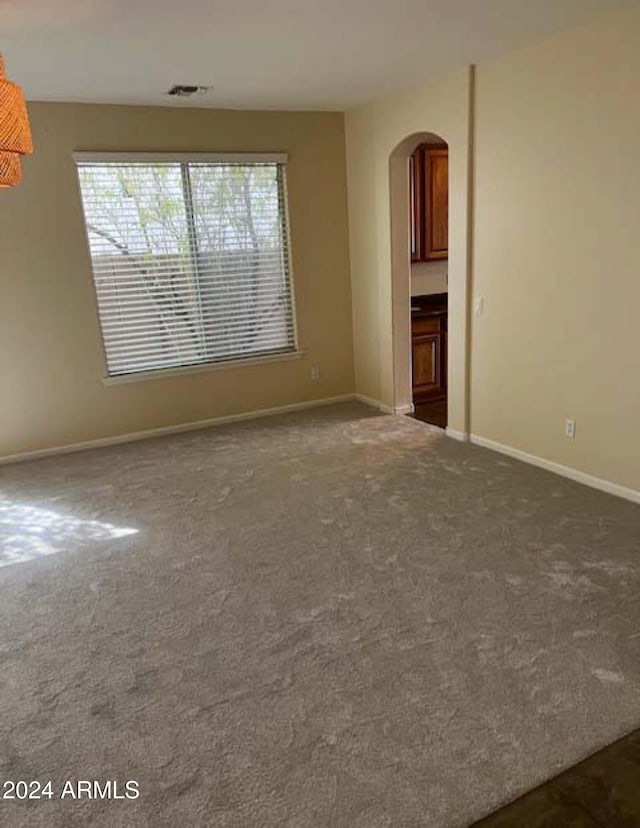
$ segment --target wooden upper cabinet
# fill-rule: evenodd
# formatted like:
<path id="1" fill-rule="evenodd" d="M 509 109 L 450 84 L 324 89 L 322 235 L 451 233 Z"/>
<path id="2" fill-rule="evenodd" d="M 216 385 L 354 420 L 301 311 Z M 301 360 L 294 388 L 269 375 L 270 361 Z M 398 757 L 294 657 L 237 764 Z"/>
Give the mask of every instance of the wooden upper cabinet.
<path id="1" fill-rule="evenodd" d="M 422 229 L 424 225 L 423 206 L 423 160 L 422 155 L 417 149 L 409 159 L 410 238 L 411 262 L 421 261 L 423 257 L 424 239 L 424 234 Z"/>
<path id="2" fill-rule="evenodd" d="M 429 149 L 424 152 L 425 211 L 425 243 L 424 256 L 425 260 L 444 259 L 448 258 L 448 149 Z"/>
<path id="3" fill-rule="evenodd" d="M 409 161 L 410 232 L 411 238 L 411 261 L 427 261 L 448 258 L 448 148 L 422 145 L 415 150 Z"/>

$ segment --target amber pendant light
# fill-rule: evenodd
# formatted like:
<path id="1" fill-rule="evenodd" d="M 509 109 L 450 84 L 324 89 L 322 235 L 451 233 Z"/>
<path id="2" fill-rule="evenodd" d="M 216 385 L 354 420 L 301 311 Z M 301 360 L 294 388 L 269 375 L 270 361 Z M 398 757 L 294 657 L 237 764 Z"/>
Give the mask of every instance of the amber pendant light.
<path id="1" fill-rule="evenodd" d="M 5 79 L 4 62 L 0 54 L 0 187 L 7 187 L 14 186 L 21 181 L 21 169 L 20 156 L 32 153 L 33 149 L 31 134 L 25 101 L 20 87 Z"/>

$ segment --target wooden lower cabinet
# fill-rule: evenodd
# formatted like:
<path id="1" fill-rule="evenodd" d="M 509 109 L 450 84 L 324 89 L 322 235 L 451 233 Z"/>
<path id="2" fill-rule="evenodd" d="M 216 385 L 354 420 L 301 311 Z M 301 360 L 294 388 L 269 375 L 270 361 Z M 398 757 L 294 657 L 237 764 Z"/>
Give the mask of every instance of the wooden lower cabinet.
<path id="1" fill-rule="evenodd" d="M 414 402 L 442 399 L 446 398 L 446 370 L 447 356 L 446 352 L 447 336 L 446 313 L 434 316 L 420 317 L 412 320 L 412 386 Z"/>
<path id="2" fill-rule="evenodd" d="M 422 334 L 412 338 L 412 379 L 414 399 L 432 397 L 442 389 L 441 368 L 441 338 L 439 334 Z"/>

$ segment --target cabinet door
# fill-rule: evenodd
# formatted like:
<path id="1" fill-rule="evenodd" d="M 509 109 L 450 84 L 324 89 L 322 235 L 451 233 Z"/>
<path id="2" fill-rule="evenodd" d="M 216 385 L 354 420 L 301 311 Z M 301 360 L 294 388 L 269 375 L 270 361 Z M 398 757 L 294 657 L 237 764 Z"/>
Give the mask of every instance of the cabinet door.
<path id="1" fill-rule="evenodd" d="M 412 262 L 423 260 L 424 244 L 424 172 L 423 153 L 420 147 L 409 157 L 409 205 L 410 227 L 410 249 Z"/>
<path id="2" fill-rule="evenodd" d="M 448 253 L 448 149 L 427 149 L 424 153 L 425 218 L 424 258 L 428 260 L 447 259 Z"/>
<path id="3" fill-rule="evenodd" d="M 444 391 L 442 383 L 442 356 L 441 351 L 442 333 L 424 333 L 412 336 L 412 384 L 414 400 L 441 395 Z"/>
<path id="4" fill-rule="evenodd" d="M 442 335 L 442 341 L 443 345 L 442 350 L 442 358 L 441 362 L 442 368 L 442 385 L 445 393 L 448 385 L 448 332 L 446 329 Z"/>

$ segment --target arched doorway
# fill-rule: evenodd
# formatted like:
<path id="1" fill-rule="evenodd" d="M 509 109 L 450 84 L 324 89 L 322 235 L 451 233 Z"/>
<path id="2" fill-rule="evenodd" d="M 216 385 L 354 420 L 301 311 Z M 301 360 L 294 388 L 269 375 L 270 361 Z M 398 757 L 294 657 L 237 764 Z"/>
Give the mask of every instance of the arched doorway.
<path id="1" fill-rule="evenodd" d="M 396 145 L 389 158 L 390 206 L 391 228 L 392 323 L 394 383 L 394 409 L 400 413 L 414 413 L 412 363 L 412 323 L 411 310 L 412 294 L 425 292 L 449 296 L 452 287 L 456 294 L 449 304 L 439 344 L 444 349 L 442 363 L 435 347 L 427 355 L 434 360 L 434 383 L 445 383 L 445 393 L 452 375 L 458 388 L 465 388 L 467 372 L 467 314 L 466 310 L 467 278 L 466 258 L 466 234 L 460 235 L 454 227 L 449 227 L 447 257 L 422 258 L 420 262 L 412 261 L 410 170 L 410 160 L 418 147 L 449 147 L 446 137 L 435 132 L 424 131 L 411 134 Z M 450 428 L 451 419 L 435 423 L 447 427 L 447 433 L 465 440 L 467 428 L 466 396 L 465 392 L 454 394 L 454 416 L 455 428 Z M 465 245 L 458 244 L 462 249 L 451 250 L 451 242 L 464 237 Z M 454 341 L 454 357 L 448 345 L 450 339 L 447 326 Z M 451 256 L 457 259 L 453 275 L 449 260 Z M 459 223 L 462 216 L 459 211 L 451 218 Z M 461 283 L 452 284 L 451 275 Z M 420 271 L 418 280 L 416 270 Z"/>

